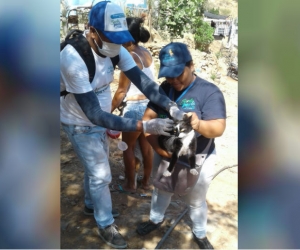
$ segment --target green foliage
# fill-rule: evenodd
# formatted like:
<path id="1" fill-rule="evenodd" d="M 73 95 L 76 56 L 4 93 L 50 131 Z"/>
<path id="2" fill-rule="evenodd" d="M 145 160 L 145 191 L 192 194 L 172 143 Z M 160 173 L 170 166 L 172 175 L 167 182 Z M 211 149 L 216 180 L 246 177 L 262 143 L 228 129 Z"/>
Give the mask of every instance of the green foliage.
<path id="1" fill-rule="evenodd" d="M 195 34 L 194 38 L 195 38 L 196 47 L 203 51 L 207 50 L 208 45 L 214 40 L 214 35 L 213 37 L 214 32 L 214 28 L 211 27 L 210 24 L 207 23 L 203 21 L 200 21 L 196 27 L 195 30 Z"/>
<path id="2" fill-rule="evenodd" d="M 218 60 L 220 58 L 223 56 L 221 51 L 219 51 L 215 54 Z"/>
<path id="3" fill-rule="evenodd" d="M 201 14 L 203 14 L 208 8 L 209 10 L 209 4 L 208 0 L 203 0 L 200 7 Z"/>
<path id="4" fill-rule="evenodd" d="M 210 77 L 213 81 L 216 79 L 216 74 L 214 73 L 212 73 Z"/>
<path id="5" fill-rule="evenodd" d="M 124 10 L 126 18 L 127 17 L 141 17 L 142 11 L 138 9 L 129 7 L 125 7 Z"/>
<path id="6" fill-rule="evenodd" d="M 171 35 L 171 39 L 177 38 L 179 37 L 183 37 L 183 33 L 190 30 L 193 23 L 194 23 L 201 18 L 201 5 L 203 2 L 203 0 L 167 0 L 165 1 L 160 1 L 159 6 L 159 26 L 161 30 L 167 29 Z"/>
<path id="7" fill-rule="evenodd" d="M 129 8 L 125 8 L 125 16 L 128 17 L 132 17 L 132 12 Z"/>
<path id="8" fill-rule="evenodd" d="M 214 40 L 213 34 L 214 30 L 210 25 L 202 21 L 202 15 L 208 3 L 208 0 L 165 0 L 159 2 L 159 13 L 157 22 L 158 24 L 158 28 L 163 31 L 167 30 L 171 36 L 171 40 L 181 37 L 182 38 L 184 33 L 186 32 L 194 34 L 196 44 L 201 50 L 205 50 L 208 45 Z M 219 12 L 219 9 L 214 10 Z"/>

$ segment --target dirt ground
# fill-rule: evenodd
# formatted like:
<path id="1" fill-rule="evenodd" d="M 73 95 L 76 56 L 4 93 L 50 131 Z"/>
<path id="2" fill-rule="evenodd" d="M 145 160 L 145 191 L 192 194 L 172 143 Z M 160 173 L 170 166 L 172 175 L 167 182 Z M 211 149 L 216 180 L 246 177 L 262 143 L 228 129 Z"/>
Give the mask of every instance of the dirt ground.
<path id="1" fill-rule="evenodd" d="M 71 145 L 63 131 L 61 131 L 61 249 L 109 249 L 110 247 L 103 242 L 98 235 L 97 228 L 94 218 L 83 214 L 84 203 L 83 180 L 83 168 L 73 150 Z M 146 236 L 139 236 L 135 230 L 140 222 L 148 220 L 150 211 L 151 193 L 138 188 L 137 193 L 128 195 L 114 191 L 111 192 L 113 207 L 120 212 L 120 216 L 114 220 L 128 244 L 128 249 L 154 249 L 172 224 L 185 209 L 185 204 L 182 197 L 173 196 L 172 201 L 165 214 L 166 219 L 160 229 L 153 232 Z M 223 171 L 214 178 L 211 184 L 207 195 L 208 215 L 207 235 L 215 249 L 237 249 L 238 227 L 238 221 L 237 200 L 238 196 L 237 187 L 237 167 L 233 167 Z M 215 83 L 222 91 L 225 97 L 227 109 L 227 127 L 222 137 L 216 139 L 217 157 L 215 172 L 226 166 L 231 166 L 237 164 L 237 104 L 238 82 L 226 76 L 226 72 L 222 73 L 221 81 Z M 161 249 L 197 249 L 198 245 L 193 241 L 191 230 L 192 224 L 187 212 L 162 244 Z M 111 140 L 110 151 L 110 163 L 112 174 L 112 184 L 121 184 L 125 182 L 118 177 L 124 175 L 124 166 L 122 158 L 122 152 L 116 147 L 119 139 Z M 112 95 L 116 89 L 116 81 L 112 85 Z M 138 173 L 142 175 L 142 168 Z"/>

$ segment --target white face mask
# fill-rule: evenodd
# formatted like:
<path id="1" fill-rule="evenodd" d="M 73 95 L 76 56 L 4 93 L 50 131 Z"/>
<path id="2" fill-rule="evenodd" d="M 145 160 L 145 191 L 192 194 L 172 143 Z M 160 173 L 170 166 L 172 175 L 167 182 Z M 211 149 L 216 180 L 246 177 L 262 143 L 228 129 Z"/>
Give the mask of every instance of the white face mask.
<path id="1" fill-rule="evenodd" d="M 98 48 L 98 51 L 103 55 L 109 57 L 114 57 L 118 55 L 120 53 L 121 45 L 117 44 L 110 43 L 103 41 L 97 31 L 95 30 L 98 36 L 102 42 L 102 49 L 98 46 L 97 42 L 94 40 L 95 43 Z"/>

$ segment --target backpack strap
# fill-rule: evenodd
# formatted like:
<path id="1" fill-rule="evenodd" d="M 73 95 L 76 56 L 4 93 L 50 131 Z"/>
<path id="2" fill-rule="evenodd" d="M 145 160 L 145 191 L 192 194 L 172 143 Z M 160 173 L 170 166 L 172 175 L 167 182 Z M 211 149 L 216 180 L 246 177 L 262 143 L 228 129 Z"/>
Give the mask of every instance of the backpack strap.
<path id="1" fill-rule="evenodd" d="M 119 55 L 116 56 L 112 58 L 110 58 L 112 62 L 114 68 L 115 70 L 117 63 L 118 65 L 119 59 Z"/>
<path id="2" fill-rule="evenodd" d="M 64 47 L 68 44 L 72 45 L 81 57 L 85 63 L 87 67 L 89 75 L 89 80 L 90 84 L 93 80 L 95 75 L 96 68 L 94 56 L 91 48 L 88 41 L 87 40 L 83 35 L 83 31 L 76 29 L 70 31 L 67 35 L 65 39 L 65 41 L 60 44 L 60 51 L 62 51 Z M 116 66 L 119 62 L 119 55 L 116 56 L 112 58 L 110 58 L 114 68 L 115 70 Z M 65 90 L 64 90 L 60 92 L 60 96 L 66 96 L 69 92 Z"/>
<path id="3" fill-rule="evenodd" d="M 79 30 L 71 30 L 66 37 L 64 42 L 61 43 L 61 50 L 68 44 L 72 45 L 81 57 L 85 63 L 87 67 L 89 75 L 89 80 L 90 84 L 93 81 L 95 74 L 96 69 L 94 56 L 92 52 L 92 50 L 87 40 L 83 35 L 83 31 Z M 60 92 L 60 96 L 66 96 L 69 92 L 65 90 Z"/>
<path id="4" fill-rule="evenodd" d="M 145 67 L 141 58 L 136 52 L 132 51 L 131 53 L 135 54 L 139 59 L 143 67 L 144 70 Z"/>
<path id="5" fill-rule="evenodd" d="M 93 80 L 95 75 L 96 68 L 94 54 L 93 56 L 92 50 L 87 40 L 83 35 L 80 35 L 73 40 L 72 39 L 72 43 L 68 43 L 71 44 L 73 46 L 82 58 L 86 65 L 88 70 L 89 76 L 89 80 L 90 84 Z"/>

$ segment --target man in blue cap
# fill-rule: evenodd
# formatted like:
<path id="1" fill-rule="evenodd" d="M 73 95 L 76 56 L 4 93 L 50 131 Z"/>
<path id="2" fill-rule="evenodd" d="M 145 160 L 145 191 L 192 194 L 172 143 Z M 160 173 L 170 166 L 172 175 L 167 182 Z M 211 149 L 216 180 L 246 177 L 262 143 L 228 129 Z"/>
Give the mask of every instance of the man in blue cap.
<path id="1" fill-rule="evenodd" d="M 142 223 L 138 226 L 137 231 L 140 235 L 146 235 L 159 227 L 163 222 L 165 212 L 171 200 L 172 194 L 186 194 L 186 200 L 190 209 L 190 217 L 193 223 L 192 232 L 197 243 L 201 249 L 214 249 L 206 236 L 207 214 L 206 194 L 210 183 L 213 177 L 216 153 L 214 139 L 222 135 L 226 126 L 226 110 L 225 101 L 222 93 L 217 86 L 201 78 L 194 74 L 194 64 L 190 53 L 186 45 L 182 43 L 170 43 L 161 50 L 159 55 L 160 63 L 159 77 L 165 77 L 166 79 L 161 86 L 170 99 L 176 102 L 180 110 L 191 116 L 191 126 L 197 133 L 196 165 L 200 166 L 200 173 L 193 179 L 193 183 L 188 183 L 192 180 L 184 174 L 183 179 L 173 171 L 169 179 L 160 175 L 162 168 L 169 165 L 171 155 L 159 146 L 158 142 L 157 135 L 145 134 L 148 140 L 155 151 L 153 165 L 153 171 L 157 173 L 154 179 L 153 183 L 155 187 L 152 197 L 150 216 L 150 220 Z M 170 119 L 170 113 L 152 102 L 149 102 L 148 107 L 145 112 L 143 120 L 149 120 L 159 118 Z M 183 166 L 184 168 L 189 167 L 189 161 L 184 155 L 179 157 L 175 167 Z"/>
<path id="2" fill-rule="evenodd" d="M 114 223 L 109 185 L 111 181 L 111 173 L 108 158 L 109 145 L 106 133 L 106 129 L 130 132 L 135 131 L 153 134 L 160 134 L 169 135 L 168 131 L 172 129 L 173 121 L 169 119 L 156 119 L 149 121 L 140 121 L 121 117 L 111 114 L 111 97 L 110 84 L 113 80 L 114 67 L 110 58 L 119 55 L 118 67 L 149 99 L 161 107 L 171 112 L 171 116 L 177 119 L 181 119 L 184 113 L 178 109 L 177 105 L 168 98 L 158 85 L 146 76 L 137 66 L 132 57 L 122 44 L 134 41 L 127 27 L 126 17 L 121 7 L 109 1 L 101 1 L 92 8 L 89 15 L 89 29 L 83 33 L 91 48 L 96 65 L 95 76 L 90 84 L 89 79 L 89 73 L 86 65 L 81 57 L 72 45 L 66 45 L 60 54 L 61 71 L 60 80 L 61 91 L 66 90 L 69 94 L 60 98 L 60 105 L 61 111 L 60 115 L 62 126 L 72 144 L 75 151 L 84 167 L 85 212 L 94 215 L 96 221 L 99 228 L 100 237 L 110 246 L 116 248 L 126 248 L 127 244 Z"/>

